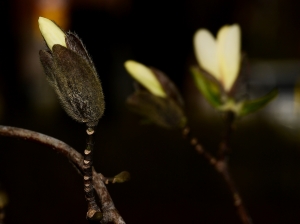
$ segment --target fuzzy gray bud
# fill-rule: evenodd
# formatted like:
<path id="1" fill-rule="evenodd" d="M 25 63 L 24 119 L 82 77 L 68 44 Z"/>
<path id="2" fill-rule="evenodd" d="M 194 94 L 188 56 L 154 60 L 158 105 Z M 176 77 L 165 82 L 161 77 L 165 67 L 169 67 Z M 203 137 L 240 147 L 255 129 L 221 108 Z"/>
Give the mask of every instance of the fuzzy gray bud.
<path id="1" fill-rule="evenodd" d="M 66 47 L 59 44 L 54 44 L 52 49 L 44 50 L 40 50 L 40 59 L 50 84 L 54 89 L 63 107 L 69 116 L 70 116 L 75 120 L 81 123 L 86 123 L 88 127 L 96 126 L 104 111 L 105 105 L 102 87 L 93 63 L 80 39 L 74 34 L 68 31 L 65 36 Z"/>

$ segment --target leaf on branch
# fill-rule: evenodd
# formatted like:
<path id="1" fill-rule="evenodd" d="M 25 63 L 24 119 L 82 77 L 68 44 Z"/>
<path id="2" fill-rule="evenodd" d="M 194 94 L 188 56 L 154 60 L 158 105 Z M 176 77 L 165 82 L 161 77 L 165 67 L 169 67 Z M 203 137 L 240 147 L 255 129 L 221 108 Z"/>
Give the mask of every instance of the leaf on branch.
<path id="1" fill-rule="evenodd" d="M 254 112 L 264 107 L 265 106 L 278 95 L 278 91 L 277 89 L 273 89 L 273 90 L 264 96 L 263 97 L 252 100 L 245 101 L 242 106 L 238 114 L 239 117 L 244 116 Z"/>
<path id="2" fill-rule="evenodd" d="M 223 103 L 221 99 L 221 92 L 220 88 L 217 83 L 214 82 L 207 77 L 196 67 L 192 67 L 191 70 L 192 75 L 194 79 L 195 84 L 198 89 L 202 94 L 207 101 L 215 108 L 218 109 Z"/>

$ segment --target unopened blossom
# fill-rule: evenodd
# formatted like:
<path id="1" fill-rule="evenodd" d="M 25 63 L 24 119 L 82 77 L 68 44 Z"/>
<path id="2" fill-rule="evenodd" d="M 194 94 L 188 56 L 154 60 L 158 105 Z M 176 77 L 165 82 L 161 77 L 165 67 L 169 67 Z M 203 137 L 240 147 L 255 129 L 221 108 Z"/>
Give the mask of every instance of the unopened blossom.
<path id="1" fill-rule="evenodd" d="M 54 89 L 63 107 L 69 116 L 78 122 L 85 123 L 88 127 L 92 127 L 96 126 L 104 111 L 104 98 L 101 84 L 93 62 L 79 37 L 75 34 L 71 32 L 65 32 L 61 29 L 52 21 L 41 16 L 38 21 L 39 23 L 40 30 L 47 45 L 48 49 L 40 51 L 40 59 L 50 84 Z"/>
<path id="2" fill-rule="evenodd" d="M 218 31 L 216 39 L 207 29 L 200 29 L 195 33 L 194 38 L 194 47 L 196 58 L 201 68 L 202 68 L 217 79 L 221 84 L 226 92 L 230 91 L 238 75 L 240 70 L 241 56 L 241 40 L 241 33 L 239 25 L 235 24 L 231 25 L 225 25 Z"/>
<path id="3" fill-rule="evenodd" d="M 149 67 L 132 60 L 127 60 L 124 65 L 129 74 L 136 80 L 136 91 L 132 95 L 128 97 L 126 102 L 130 110 L 139 114 L 146 118 L 150 121 L 160 126 L 167 128 L 183 128 L 187 120 L 183 108 L 184 104 L 181 95 L 172 81 L 161 71 L 153 67 Z"/>
<path id="4" fill-rule="evenodd" d="M 143 86 L 147 89 L 153 94 L 157 96 L 164 97 L 166 97 L 166 94 L 162 86 L 152 70 L 148 67 L 138 62 L 131 60 L 127 60 L 124 65 L 129 74 Z"/>

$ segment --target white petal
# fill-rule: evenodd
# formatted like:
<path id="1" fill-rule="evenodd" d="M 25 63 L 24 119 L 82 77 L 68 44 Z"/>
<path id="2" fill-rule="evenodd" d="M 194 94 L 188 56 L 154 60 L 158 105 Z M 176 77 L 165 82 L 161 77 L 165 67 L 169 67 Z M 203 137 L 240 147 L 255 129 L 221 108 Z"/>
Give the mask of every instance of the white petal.
<path id="1" fill-rule="evenodd" d="M 126 69 L 131 76 L 153 94 L 157 96 L 164 97 L 166 97 L 166 94 L 163 89 L 160 83 L 154 74 L 149 68 L 142 64 L 132 60 L 129 60 L 124 63 Z"/>
<path id="2" fill-rule="evenodd" d="M 48 19 L 43 17 L 39 17 L 38 21 L 40 30 L 50 50 L 52 50 L 53 45 L 58 44 L 63 46 L 66 47 L 65 37 L 65 33 L 52 21 Z"/>
<path id="3" fill-rule="evenodd" d="M 217 38 L 220 71 L 221 75 L 221 81 L 226 91 L 229 91 L 234 83 L 238 75 L 240 69 L 241 55 L 240 49 L 241 47 L 241 34 L 239 25 L 235 24 L 231 26 L 226 26 L 222 27 L 218 33 Z"/>
<path id="4" fill-rule="evenodd" d="M 196 58 L 198 62 L 201 67 L 212 75 L 216 77 L 215 78 L 219 80 L 220 76 L 218 60 L 217 51 L 217 46 L 215 38 L 212 35 L 208 30 L 204 29 L 200 29 L 195 33 L 194 38 L 194 47 Z"/>

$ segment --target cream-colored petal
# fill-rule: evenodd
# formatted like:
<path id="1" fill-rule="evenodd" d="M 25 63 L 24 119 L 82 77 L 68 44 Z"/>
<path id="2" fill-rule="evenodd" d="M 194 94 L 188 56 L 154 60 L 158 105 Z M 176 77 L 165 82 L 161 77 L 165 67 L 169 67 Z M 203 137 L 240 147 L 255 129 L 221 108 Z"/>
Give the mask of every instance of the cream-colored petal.
<path id="1" fill-rule="evenodd" d="M 131 76 L 153 94 L 157 96 L 164 97 L 166 97 L 166 94 L 163 88 L 158 80 L 154 74 L 149 68 L 142 64 L 132 60 L 129 60 L 124 63 L 126 69 Z"/>
<path id="2" fill-rule="evenodd" d="M 200 29 L 195 33 L 194 38 L 194 47 L 196 58 L 198 62 L 201 67 L 212 75 L 217 79 L 219 80 L 220 78 L 219 66 L 218 62 L 217 47 L 216 41 L 212 34 L 207 30 L 205 29 Z"/>
<path id="3" fill-rule="evenodd" d="M 224 58 L 223 60 L 224 55 L 223 54 L 225 42 L 229 27 L 230 26 L 226 25 L 222 27 L 218 31 L 216 39 L 217 47 L 218 62 L 219 66 L 219 71 L 221 74 L 221 79 L 223 83 L 224 76 L 223 78 L 223 74 Z"/>
<path id="4" fill-rule="evenodd" d="M 226 26 L 222 27 L 218 33 L 217 38 L 218 51 L 220 71 L 221 75 L 221 81 L 223 84 L 225 91 L 229 91 L 234 83 L 238 75 L 240 69 L 241 55 L 240 49 L 241 47 L 241 33 L 239 25 L 235 24 L 231 26 Z"/>
<path id="5" fill-rule="evenodd" d="M 63 46 L 66 47 L 65 37 L 65 33 L 52 21 L 48 19 L 43 17 L 39 17 L 38 21 L 40 30 L 50 50 L 52 50 L 53 45 L 58 44 Z"/>

